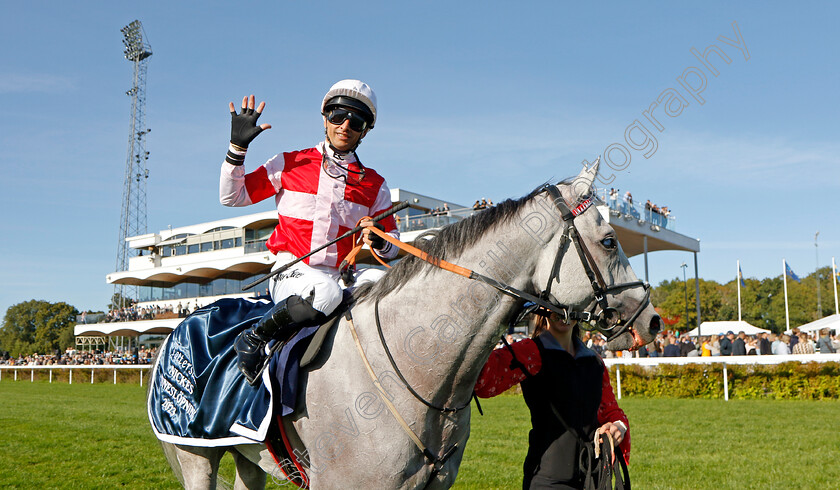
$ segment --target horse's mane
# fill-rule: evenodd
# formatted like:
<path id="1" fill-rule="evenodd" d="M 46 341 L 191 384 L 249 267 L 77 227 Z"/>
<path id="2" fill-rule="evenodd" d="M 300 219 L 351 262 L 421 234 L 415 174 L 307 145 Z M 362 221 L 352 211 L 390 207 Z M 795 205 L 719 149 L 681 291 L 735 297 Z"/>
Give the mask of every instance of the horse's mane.
<path id="1" fill-rule="evenodd" d="M 541 185 L 522 198 L 505 200 L 492 207 L 476 212 L 464 220 L 445 226 L 439 230 L 423 233 L 416 238 L 413 245 L 435 257 L 446 260 L 451 257 L 456 256 L 466 248 L 472 245 L 486 233 L 507 222 L 518 213 L 525 204 L 545 188 Z M 424 271 L 429 272 L 434 266 L 412 255 L 408 255 L 391 268 L 381 279 L 374 283 L 367 283 L 357 288 L 353 294 L 355 300 L 360 301 L 371 299 L 379 300 L 389 293 L 400 289 L 408 280 Z"/>

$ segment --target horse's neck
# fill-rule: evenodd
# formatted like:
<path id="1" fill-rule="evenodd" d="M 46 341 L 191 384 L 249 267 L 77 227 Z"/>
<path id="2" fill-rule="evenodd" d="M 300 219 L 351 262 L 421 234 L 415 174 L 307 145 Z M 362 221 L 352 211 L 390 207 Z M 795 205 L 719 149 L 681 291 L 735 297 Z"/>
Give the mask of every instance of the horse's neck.
<path id="1" fill-rule="evenodd" d="M 385 335 L 399 343 L 404 365 L 410 366 L 407 371 L 416 370 L 415 381 L 424 383 L 427 393 L 431 391 L 442 401 L 462 401 L 465 396 L 462 392 L 470 393 L 487 356 L 506 326 L 516 301 L 482 282 L 469 280 L 447 271 L 436 269 L 427 274 L 421 273 L 407 282 L 404 287 L 382 300 L 382 324 L 401 332 L 397 339 L 393 331 Z M 533 239 L 519 229 L 520 220 L 512 219 L 511 223 L 480 239 L 457 257 L 450 259 L 454 263 L 519 289 L 525 289 L 533 277 L 539 254 Z"/>

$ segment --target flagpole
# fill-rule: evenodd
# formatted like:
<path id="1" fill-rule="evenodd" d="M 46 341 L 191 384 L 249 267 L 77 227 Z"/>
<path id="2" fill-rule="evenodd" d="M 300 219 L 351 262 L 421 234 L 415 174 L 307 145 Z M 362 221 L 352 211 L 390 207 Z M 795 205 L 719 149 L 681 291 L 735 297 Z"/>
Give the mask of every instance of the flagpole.
<path id="1" fill-rule="evenodd" d="M 787 272 L 786 260 L 783 258 L 783 277 L 785 306 L 786 324 L 786 331 L 790 330 L 789 323 L 788 295 L 787 290 L 787 286 L 786 282 Z"/>
<path id="2" fill-rule="evenodd" d="M 837 279 L 837 274 L 835 262 L 835 258 L 832 256 L 832 280 L 834 287 L 835 310 L 835 314 L 840 314 L 840 308 L 838 308 L 838 302 Z"/>
<path id="3" fill-rule="evenodd" d="M 742 279 L 741 276 L 740 260 L 737 260 L 737 272 L 736 277 L 737 277 L 736 281 L 737 285 L 738 311 L 738 319 L 739 323 L 742 319 L 741 308 L 741 301 L 740 284 Z"/>

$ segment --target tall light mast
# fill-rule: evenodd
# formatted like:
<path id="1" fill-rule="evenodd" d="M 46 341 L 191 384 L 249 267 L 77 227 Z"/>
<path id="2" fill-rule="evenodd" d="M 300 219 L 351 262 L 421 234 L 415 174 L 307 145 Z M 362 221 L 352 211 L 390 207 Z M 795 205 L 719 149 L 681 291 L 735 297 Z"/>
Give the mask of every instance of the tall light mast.
<path id="1" fill-rule="evenodd" d="M 145 94 L 147 63 L 152 54 L 151 46 L 145 41 L 145 35 L 141 22 L 137 20 L 122 28 L 125 59 L 133 63 L 133 85 L 125 94 L 132 98 L 130 124 L 119 235 L 116 271 L 128 271 L 128 261 L 135 253 L 128 245 L 126 238 L 147 233 L 146 180 L 149 174 L 146 165 L 150 153 L 146 151 L 145 135 L 151 130 L 145 127 Z M 114 291 L 122 304 L 116 305 L 123 307 L 128 299 L 138 299 L 137 286 L 117 284 Z"/>

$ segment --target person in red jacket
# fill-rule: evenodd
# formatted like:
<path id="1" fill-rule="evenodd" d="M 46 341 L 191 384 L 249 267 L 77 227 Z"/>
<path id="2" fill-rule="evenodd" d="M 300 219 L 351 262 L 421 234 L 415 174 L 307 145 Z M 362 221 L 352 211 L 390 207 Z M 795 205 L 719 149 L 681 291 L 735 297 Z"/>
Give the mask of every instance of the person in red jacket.
<path id="1" fill-rule="evenodd" d="M 493 351 L 481 372 L 474 391 L 478 397 L 486 398 L 499 395 L 519 382 L 531 415 L 532 429 L 529 434 L 529 448 L 524 464 L 523 488 L 582 488 L 586 477 L 579 465 L 584 440 L 592 441 L 597 434 L 609 434 L 624 454 L 625 461 L 629 461 L 630 445 L 629 421 L 617 403 L 609 379 L 609 374 L 601 358 L 580 341 L 578 325 L 565 323 L 553 312 L 549 317 L 534 315 L 535 330 L 532 337 Z"/>
<path id="2" fill-rule="evenodd" d="M 373 169 L 362 164 L 355 150 L 375 124 L 377 117 L 376 95 L 368 85 L 358 80 L 342 80 L 332 86 L 321 102 L 325 139 L 313 148 L 278 154 L 250 173 L 244 172 L 244 162 L 248 147 L 257 135 L 272 126 L 256 123 L 265 108 L 265 101 L 255 107 L 255 95 L 243 98 L 239 114 L 231 102 L 231 140 L 220 177 L 220 202 L 227 206 L 246 206 L 274 197 L 279 223 L 265 245 L 276 257 L 274 270 L 323 246 L 356 226 L 361 219 L 378 214 L 392 207 L 390 192 L 384 179 Z M 342 295 L 338 266 L 353 246 L 349 238 L 321 250 L 272 278 L 269 287 L 274 306 L 255 326 L 242 332 L 234 343 L 240 370 L 251 384 L 255 384 L 265 357 L 265 346 L 271 339 L 286 340 L 302 327 L 319 324 L 341 303 Z M 366 228 L 363 232 L 364 242 L 383 259 L 393 259 L 399 250 Z M 347 282 L 358 284 L 379 278 L 383 272 L 376 269 L 364 269 Z M 395 238 L 399 237 L 394 217 L 390 216 L 377 222 L 376 226 Z M 360 225 L 372 225 L 369 220 Z"/>

